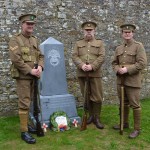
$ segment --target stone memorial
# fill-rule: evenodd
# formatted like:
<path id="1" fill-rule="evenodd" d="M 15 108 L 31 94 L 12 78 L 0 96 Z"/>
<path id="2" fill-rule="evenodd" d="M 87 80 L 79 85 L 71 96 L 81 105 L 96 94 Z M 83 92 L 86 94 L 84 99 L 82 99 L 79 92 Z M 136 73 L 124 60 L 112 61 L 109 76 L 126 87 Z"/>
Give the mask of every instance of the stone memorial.
<path id="1" fill-rule="evenodd" d="M 73 95 L 68 93 L 67 83 L 66 78 L 66 73 L 64 57 L 64 47 L 62 43 L 58 41 L 51 37 L 49 37 L 49 38 L 42 43 L 41 42 L 40 48 L 43 55 L 44 53 L 44 70 L 41 77 L 39 86 L 41 111 L 41 116 L 42 122 L 43 122 L 49 125 L 50 114 L 51 115 L 57 111 L 63 111 L 67 114 L 71 121 L 72 122 L 75 118 L 80 124 L 81 120 L 77 113 L 75 100 Z"/>

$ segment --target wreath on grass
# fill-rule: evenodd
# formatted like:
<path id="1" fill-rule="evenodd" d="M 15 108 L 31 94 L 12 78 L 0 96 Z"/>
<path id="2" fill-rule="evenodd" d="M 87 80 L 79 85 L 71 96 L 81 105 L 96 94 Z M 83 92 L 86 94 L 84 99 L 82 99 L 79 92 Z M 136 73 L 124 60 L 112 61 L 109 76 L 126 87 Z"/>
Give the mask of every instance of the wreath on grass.
<path id="1" fill-rule="evenodd" d="M 50 122 L 52 126 L 52 130 L 55 131 L 60 132 L 58 131 L 63 131 L 71 129 L 70 128 L 70 120 L 67 115 L 64 111 L 56 111 L 58 112 L 54 112 L 50 117 Z"/>

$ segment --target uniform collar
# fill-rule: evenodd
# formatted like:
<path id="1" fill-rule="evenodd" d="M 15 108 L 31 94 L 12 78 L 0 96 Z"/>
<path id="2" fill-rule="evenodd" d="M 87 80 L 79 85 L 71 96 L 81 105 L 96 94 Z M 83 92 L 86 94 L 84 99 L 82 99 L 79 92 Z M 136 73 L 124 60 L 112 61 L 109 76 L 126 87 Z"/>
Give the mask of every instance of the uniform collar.
<path id="1" fill-rule="evenodd" d="M 26 35 L 22 30 L 21 33 L 25 38 L 29 38 L 33 35 Z"/>
<path id="2" fill-rule="evenodd" d="M 135 40 L 133 39 L 132 39 L 128 41 L 124 41 L 124 46 L 129 46 L 133 44 Z"/>
<path id="3" fill-rule="evenodd" d="M 94 38 L 88 41 L 84 39 L 85 42 L 88 43 L 92 43 L 96 41 L 96 39 Z"/>

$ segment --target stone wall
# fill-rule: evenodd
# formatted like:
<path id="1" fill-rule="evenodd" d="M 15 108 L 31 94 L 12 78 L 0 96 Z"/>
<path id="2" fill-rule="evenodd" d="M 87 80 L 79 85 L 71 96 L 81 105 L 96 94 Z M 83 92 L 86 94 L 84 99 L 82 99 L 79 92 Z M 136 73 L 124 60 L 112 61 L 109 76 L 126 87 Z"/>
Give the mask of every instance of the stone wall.
<path id="1" fill-rule="evenodd" d="M 103 79 L 104 99 L 104 103 L 117 103 L 118 101 L 116 92 L 115 77 L 114 73 L 111 67 L 111 61 L 115 47 L 121 43 L 120 33 L 119 27 L 122 23 L 127 22 L 133 23 L 137 25 L 137 31 L 135 35 L 135 39 L 142 42 L 144 45 L 147 53 L 148 61 L 148 65 L 144 71 L 143 86 L 142 91 L 141 98 L 145 98 L 150 96 L 150 54 L 149 50 L 150 46 L 150 42 L 149 35 L 150 29 L 149 25 L 150 19 L 150 2 L 145 0 L 0 0 L 0 18 L 1 16 L 0 25 L 1 25 L 0 32 L 0 115 L 4 115 L 13 114 L 17 113 L 17 99 L 15 81 L 10 76 L 10 61 L 8 51 L 8 45 L 9 37 L 16 33 L 20 31 L 19 24 L 17 20 L 19 15 L 26 13 L 32 12 L 37 14 L 38 19 L 35 34 L 40 40 L 40 42 L 45 41 L 48 37 L 52 37 L 63 43 L 65 47 L 65 60 L 69 93 L 73 94 L 75 97 L 77 102 L 77 106 L 82 106 L 82 99 L 78 83 L 76 77 L 76 68 L 72 62 L 71 57 L 75 41 L 82 38 L 82 32 L 80 26 L 83 21 L 88 20 L 92 20 L 98 23 L 97 33 L 96 37 L 102 39 L 105 43 L 106 51 L 106 55 L 105 62 L 103 66 Z"/>

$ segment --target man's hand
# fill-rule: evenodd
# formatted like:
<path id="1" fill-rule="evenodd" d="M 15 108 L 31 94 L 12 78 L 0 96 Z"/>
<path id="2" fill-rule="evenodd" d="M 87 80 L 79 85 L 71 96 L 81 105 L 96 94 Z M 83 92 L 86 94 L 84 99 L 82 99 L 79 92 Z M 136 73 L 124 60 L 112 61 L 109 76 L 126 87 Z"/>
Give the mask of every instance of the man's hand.
<path id="1" fill-rule="evenodd" d="M 87 71 L 91 71 L 92 69 L 92 67 L 89 63 L 88 65 L 84 64 L 82 67 L 82 70 L 86 72 Z"/>
<path id="2" fill-rule="evenodd" d="M 42 67 L 40 66 L 38 66 L 38 69 L 41 74 L 42 72 Z"/>
<path id="3" fill-rule="evenodd" d="M 124 74 L 128 72 L 127 68 L 125 67 L 121 68 L 119 68 L 117 72 L 119 73 L 117 74 Z"/>
<path id="4" fill-rule="evenodd" d="M 30 73 L 35 76 L 39 78 L 42 72 L 42 67 L 40 66 L 39 65 L 37 69 L 33 68 Z"/>

